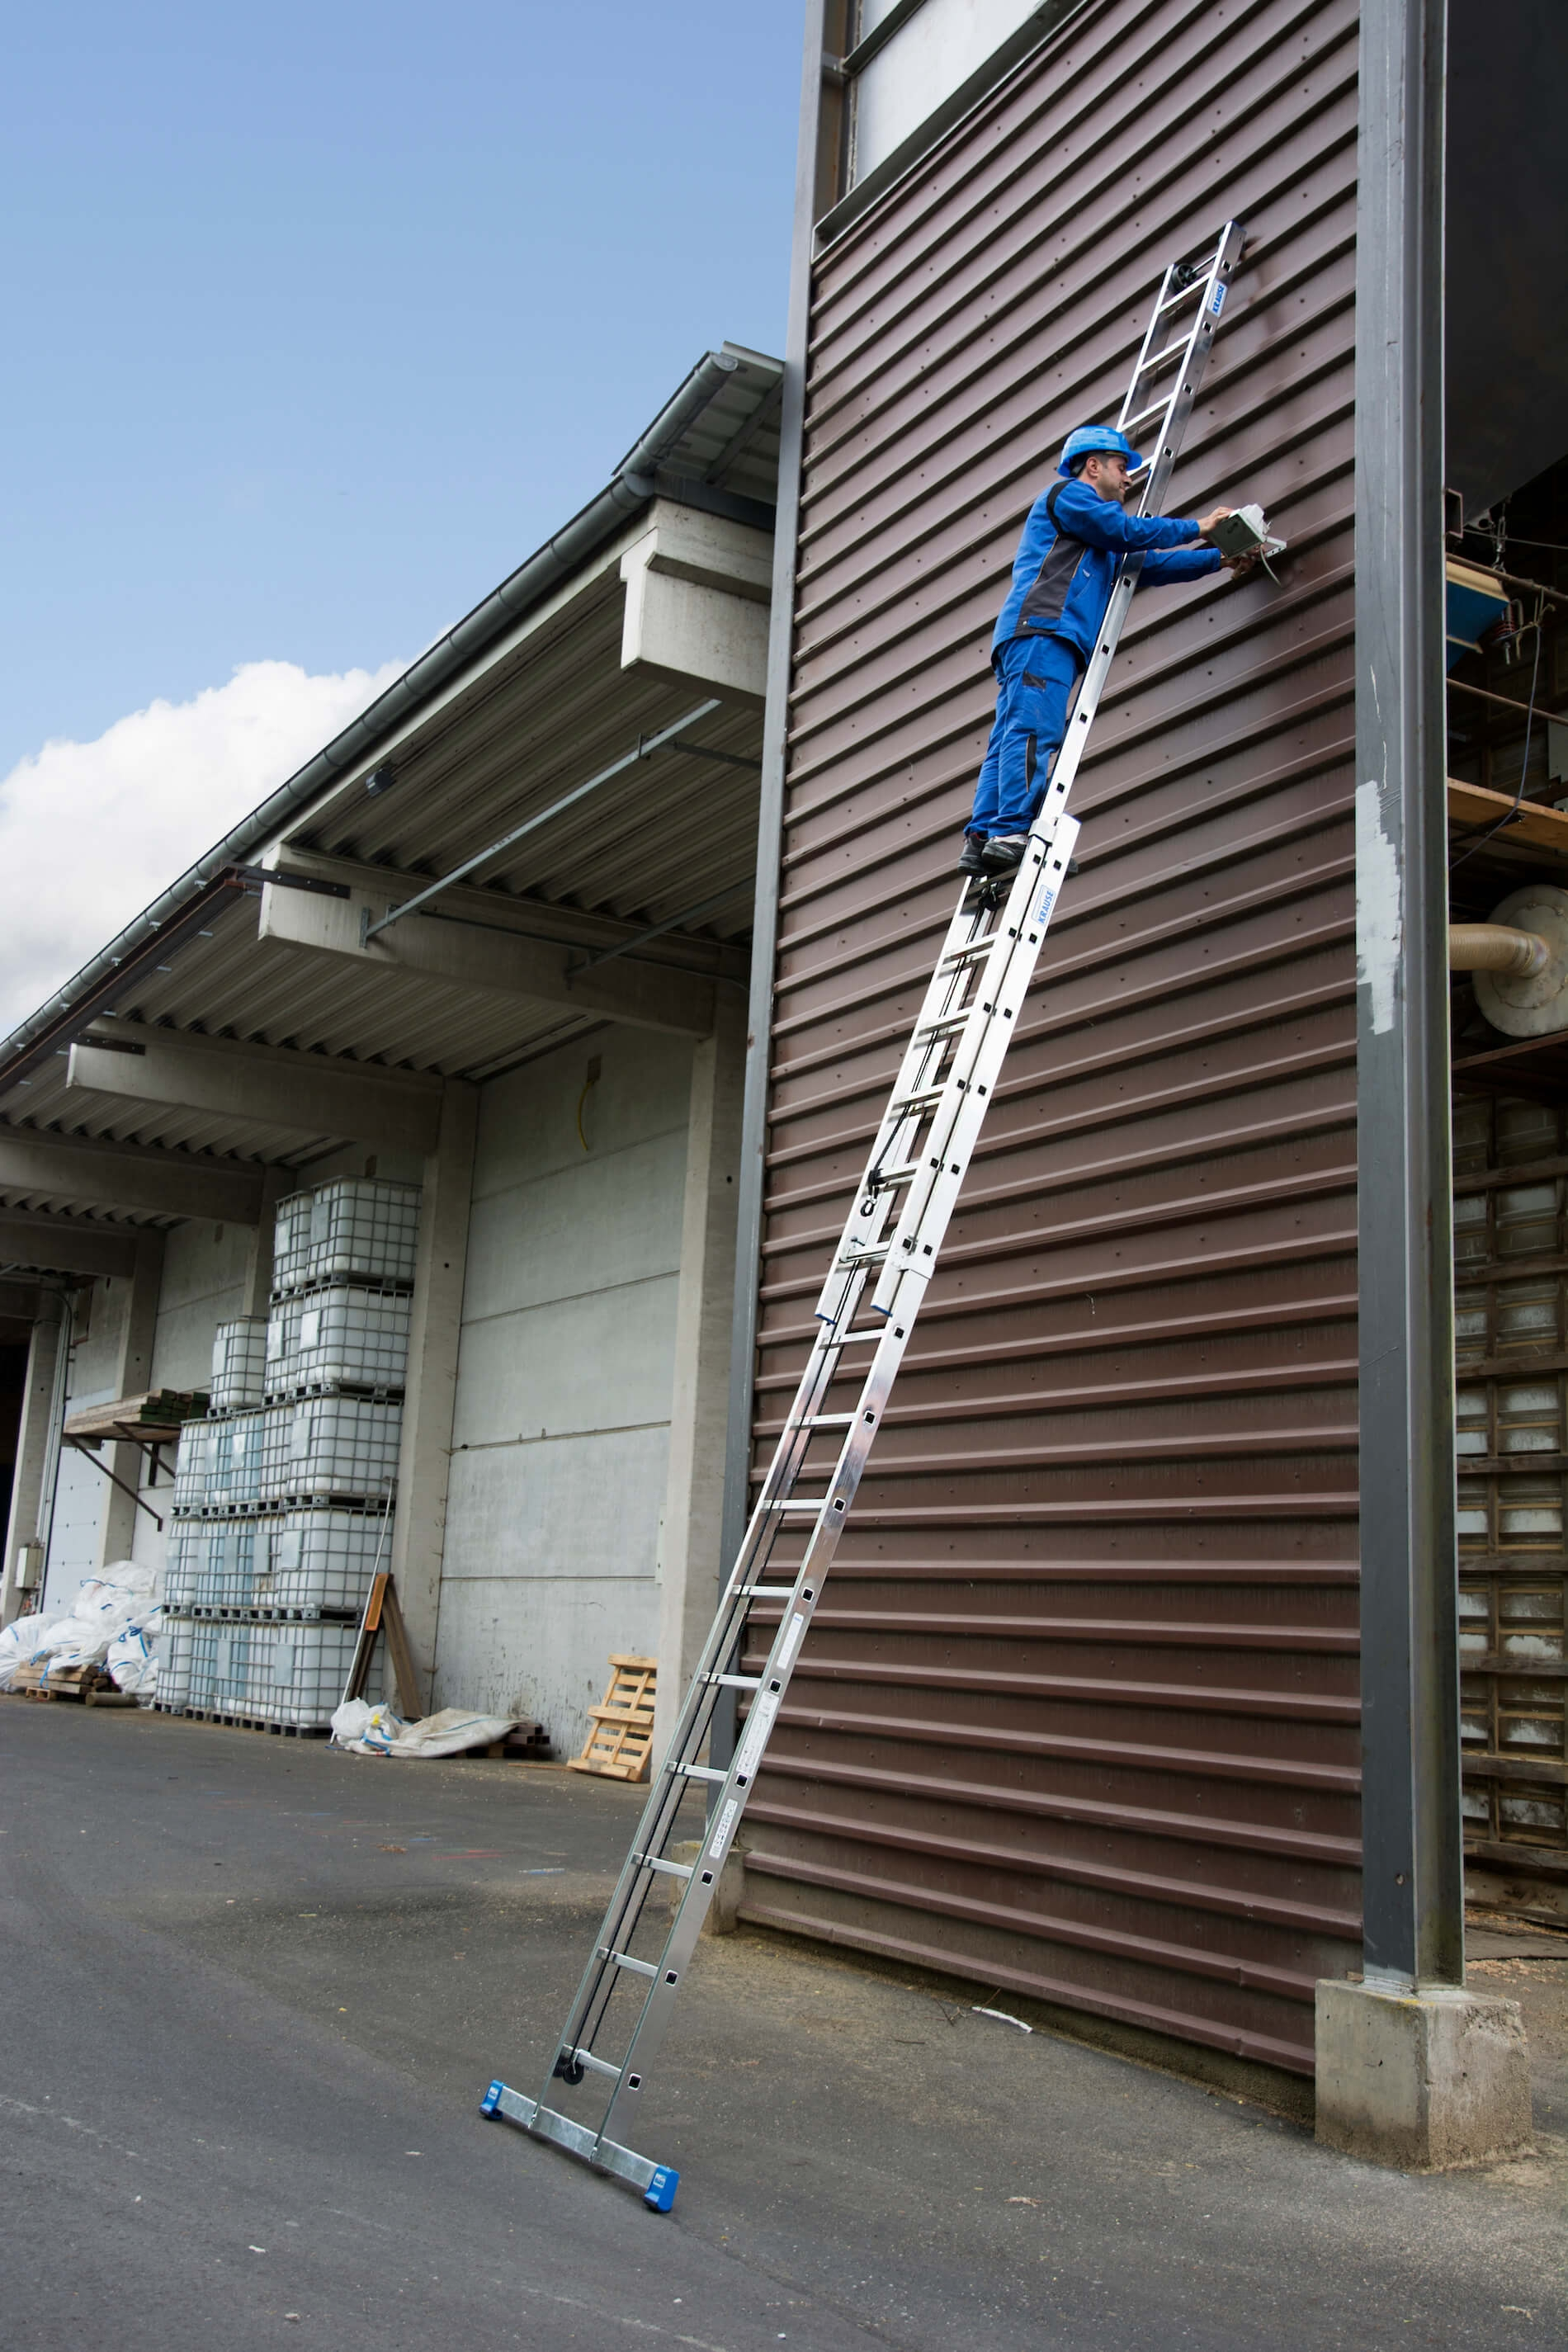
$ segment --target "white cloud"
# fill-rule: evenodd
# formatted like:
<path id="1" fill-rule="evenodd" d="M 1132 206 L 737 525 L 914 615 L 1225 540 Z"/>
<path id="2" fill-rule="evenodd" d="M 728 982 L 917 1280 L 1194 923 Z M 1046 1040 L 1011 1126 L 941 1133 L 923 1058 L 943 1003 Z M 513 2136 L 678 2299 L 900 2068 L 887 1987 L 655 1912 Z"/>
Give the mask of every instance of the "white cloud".
<path id="1" fill-rule="evenodd" d="M 178 705 L 161 700 L 116 722 L 93 742 L 54 740 L 17 764 L 0 784 L 0 1037 L 9 1033 L 125 924 L 345 725 L 399 674 L 402 665 L 314 676 L 290 662 L 259 661 L 240 666 L 227 683 Z"/>

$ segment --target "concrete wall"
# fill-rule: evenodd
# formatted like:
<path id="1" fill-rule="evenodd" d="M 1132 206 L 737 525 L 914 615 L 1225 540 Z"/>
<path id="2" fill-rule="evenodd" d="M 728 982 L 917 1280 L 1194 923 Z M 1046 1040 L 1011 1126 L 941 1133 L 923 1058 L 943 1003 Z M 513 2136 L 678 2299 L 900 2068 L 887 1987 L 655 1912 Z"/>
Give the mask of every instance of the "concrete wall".
<path id="1" fill-rule="evenodd" d="M 670 1036 L 608 1029 L 483 1087 L 481 1097 L 438 1623 L 434 1704 L 514 1706 L 545 1722 L 560 1755 L 582 1745 L 589 1706 L 602 1696 L 611 1651 L 653 1654 L 658 1640 L 660 1516 L 665 1499 L 693 1045 Z M 603 1071 L 582 1105 L 584 1151 L 576 1121 L 591 1058 Z"/>
<path id="2" fill-rule="evenodd" d="M 82 1579 L 99 1571 L 100 1546 L 110 1488 L 102 1471 L 77 1450 L 62 1446 L 49 1535 L 42 1605 L 47 1614 L 64 1614 Z M 65 1412 L 114 1398 L 121 1340 L 131 1298 L 131 1282 L 123 1276 L 102 1277 L 75 1298 L 68 1328 L 71 1335 Z"/>
<path id="3" fill-rule="evenodd" d="M 153 1351 L 152 1387 L 177 1390 L 205 1390 L 210 1379 L 213 1345 L 216 1324 L 244 1312 L 244 1284 L 254 1235 L 251 1226 L 191 1222 L 170 1230 L 166 1239 Z M 162 1534 L 145 1511 L 137 1511 L 131 1557 L 162 1570 L 166 1550 L 167 1525 Z M 164 1454 L 157 1488 L 147 1486 L 147 1456 L 141 1456 L 141 1493 L 167 1524 L 173 1452 Z"/>

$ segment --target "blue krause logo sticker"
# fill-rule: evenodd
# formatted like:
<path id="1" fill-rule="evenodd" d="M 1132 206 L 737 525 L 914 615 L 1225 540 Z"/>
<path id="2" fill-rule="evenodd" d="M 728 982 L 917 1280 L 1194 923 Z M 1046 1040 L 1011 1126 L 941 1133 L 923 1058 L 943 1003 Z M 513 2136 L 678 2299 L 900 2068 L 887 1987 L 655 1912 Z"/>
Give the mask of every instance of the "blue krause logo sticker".
<path id="1" fill-rule="evenodd" d="M 1038 903 L 1034 918 L 1035 923 L 1042 927 L 1047 923 L 1060 886 L 1053 881 L 1047 884 Z"/>
<path id="2" fill-rule="evenodd" d="M 1217 284 L 1214 290 L 1209 306 L 1212 317 L 1217 319 L 1222 312 L 1228 289 L 1224 284 Z"/>

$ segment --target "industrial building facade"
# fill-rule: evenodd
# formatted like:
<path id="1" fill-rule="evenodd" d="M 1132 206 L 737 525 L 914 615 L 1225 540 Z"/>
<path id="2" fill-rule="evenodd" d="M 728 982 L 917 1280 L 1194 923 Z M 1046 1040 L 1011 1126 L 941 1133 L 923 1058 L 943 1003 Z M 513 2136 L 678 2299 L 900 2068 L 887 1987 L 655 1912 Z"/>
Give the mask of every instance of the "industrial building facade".
<path id="1" fill-rule="evenodd" d="M 809 0 L 788 352 L 711 355 L 591 509 L 174 895 L 128 985 L 100 961 L 7 1045 L 0 1076 L 4 1247 L 16 1265 L 99 1276 L 69 1297 L 73 1395 L 197 1383 L 214 1320 L 264 1288 L 264 1203 L 296 1180 L 369 1166 L 426 1187 L 395 1565 L 436 1702 L 524 1706 L 571 1744 L 612 1650 L 647 1646 L 673 1697 L 800 1367 L 816 1296 L 956 888 L 952 866 L 993 702 L 985 649 L 1022 520 L 1073 425 L 1115 413 L 1161 270 L 1239 220 L 1247 241 L 1168 506 L 1259 501 L 1289 549 L 1277 572 L 1139 597 L 1075 797 L 1079 852 L 910 1353 L 747 1816 L 742 1918 L 1008 1988 L 1121 2031 L 1310 2076 L 1324 1980 L 1455 1984 L 1462 1978 L 1449 1085 L 1446 775 L 1548 801 L 1545 729 L 1444 741 L 1444 478 L 1469 520 L 1548 478 L 1568 444 L 1561 362 L 1541 358 L 1519 301 L 1486 310 L 1483 236 L 1450 242 L 1449 464 L 1443 452 L 1443 185 L 1485 219 L 1499 161 L 1473 121 L 1443 138 L 1444 40 L 1516 81 L 1477 8 L 1426 0 Z M 1471 1864 L 1499 1899 L 1560 1913 L 1568 1885 L 1563 1723 L 1562 1070 L 1478 1032 L 1456 1061 L 1472 1461 L 1462 1495 Z M 50 1319 L 34 1336 L 8 1557 L 52 1499 L 51 1579 L 153 1538 L 145 1514 L 82 1464 L 49 1484 Z M 680 740 L 600 788 L 610 847 L 585 889 L 563 812 L 374 939 L 395 907 L 669 728 Z M 1540 255 L 1563 215 L 1535 116 L 1512 134 Z M 1455 874 L 1455 909 L 1485 916 L 1527 866 L 1492 842 Z M 358 1112 L 289 1130 L 277 1103 L 325 1071 Z M 1521 708 L 1505 654 L 1474 653 L 1470 690 Z"/>
<path id="2" fill-rule="evenodd" d="M 169 1536 L 169 1458 L 131 1443 L 61 1451 L 61 1421 L 88 1407 L 152 1391 L 205 1391 L 218 1323 L 267 1312 L 276 1202 L 341 1174 L 420 1185 L 423 1193 L 391 1562 L 428 1700 L 533 1716 L 564 1754 L 580 1746 L 614 1651 L 666 1655 L 679 1681 L 685 1622 L 711 1613 L 721 1493 L 745 999 L 777 441 L 778 362 L 731 347 L 706 356 L 593 502 L 7 1042 L 0 1069 L 0 1248 L 41 1284 L 8 1537 L 5 1606 L 64 1607 L 81 1577 L 121 1557 L 162 1566 Z M 369 924 L 419 896 L 421 908 L 370 938 Z"/>

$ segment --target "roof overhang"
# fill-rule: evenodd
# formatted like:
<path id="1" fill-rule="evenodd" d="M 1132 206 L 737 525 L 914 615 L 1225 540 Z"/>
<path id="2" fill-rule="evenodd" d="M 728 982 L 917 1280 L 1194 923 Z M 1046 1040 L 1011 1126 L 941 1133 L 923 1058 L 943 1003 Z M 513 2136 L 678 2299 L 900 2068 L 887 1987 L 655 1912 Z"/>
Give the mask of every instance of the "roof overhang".
<path id="1" fill-rule="evenodd" d="M 751 920 L 769 583 L 779 362 L 728 346 L 703 362 L 591 506 L 0 1046 L 0 1210 L 164 1223 L 204 1211 L 187 1178 L 228 1176 L 254 1186 L 265 1162 L 298 1170 L 346 1142 L 417 1150 L 444 1078 L 479 1079 L 611 1020 L 700 1035 L 713 1024 L 716 991 L 744 985 Z M 364 940 L 363 931 L 460 866 L 464 879 Z"/>

